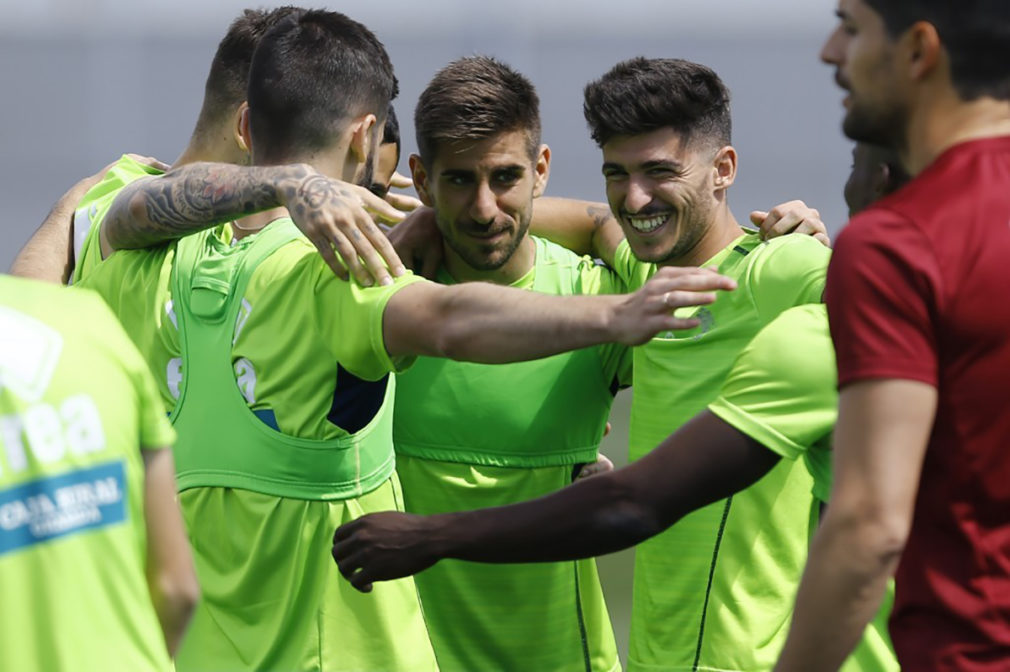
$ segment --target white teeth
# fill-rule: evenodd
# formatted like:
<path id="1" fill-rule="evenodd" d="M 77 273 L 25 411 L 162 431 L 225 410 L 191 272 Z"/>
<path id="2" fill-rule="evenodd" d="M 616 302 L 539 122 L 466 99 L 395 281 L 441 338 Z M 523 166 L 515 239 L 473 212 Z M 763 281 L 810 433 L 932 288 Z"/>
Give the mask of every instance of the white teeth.
<path id="1" fill-rule="evenodd" d="M 655 230 L 661 226 L 667 219 L 667 215 L 662 215 L 648 218 L 641 218 L 627 217 L 629 224 L 637 231 L 643 233 L 648 233 Z"/>

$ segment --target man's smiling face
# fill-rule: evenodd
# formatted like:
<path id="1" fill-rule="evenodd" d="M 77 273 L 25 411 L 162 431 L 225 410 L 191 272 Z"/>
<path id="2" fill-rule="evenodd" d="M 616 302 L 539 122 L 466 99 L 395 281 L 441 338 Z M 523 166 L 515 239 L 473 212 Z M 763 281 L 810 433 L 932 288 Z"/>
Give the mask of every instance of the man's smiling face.
<path id="1" fill-rule="evenodd" d="M 642 261 L 657 263 L 675 261 L 695 248 L 713 222 L 713 214 L 717 204 L 714 181 L 716 173 L 713 161 L 716 151 L 703 141 L 687 142 L 671 128 L 662 128 L 645 134 L 613 137 L 603 145 L 603 170 L 610 207 L 620 224 L 635 256 Z"/>

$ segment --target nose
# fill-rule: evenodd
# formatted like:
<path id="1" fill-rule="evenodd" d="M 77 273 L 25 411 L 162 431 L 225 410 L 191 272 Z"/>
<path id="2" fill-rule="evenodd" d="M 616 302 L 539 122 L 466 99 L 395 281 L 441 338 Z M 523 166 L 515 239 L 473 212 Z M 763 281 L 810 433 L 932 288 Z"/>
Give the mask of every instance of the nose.
<path id="1" fill-rule="evenodd" d="M 627 192 L 624 204 L 624 209 L 630 213 L 635 213 L 641 210 L 650 204 L 653 200 L 651 191 L 645 183 L 639 178 L 633 176 L 629 178 Z"/>
<path id="2" fill-rule="evenodd" d="M 496 195 L 487 181 L 482 181 L 477 184 L 476 189 L 471 205 L 469 214 L 473 221 L 480 224 L 489 224 L 495 220 L 498 210 Z"/>
<path id="3" fill-rule="evenodd" d="M 841 55 L 842 51 L 841 44 L 843 34 L 840 26 L 834 29 L 825 42 L 819 55 L 822 62 L 831 65 L 837 65 L 841 63 Z"/>

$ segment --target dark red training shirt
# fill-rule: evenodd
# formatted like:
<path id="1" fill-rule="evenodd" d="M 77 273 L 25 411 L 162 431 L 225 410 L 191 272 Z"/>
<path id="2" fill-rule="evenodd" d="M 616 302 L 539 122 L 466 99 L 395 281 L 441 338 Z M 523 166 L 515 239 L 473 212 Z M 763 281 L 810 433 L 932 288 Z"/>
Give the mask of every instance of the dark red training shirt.
<path id="1" fill-rule="evenodd" d="M 892 639 L 905 672 L 935 671 L 982 672 L 1010 670 L 1010 136 L 962 143 L 950 149 L 903 189 L 853 219 L 838 240 L 828 276 L 827 303 L 838 363 L 840 387 L 860 380 L 888 378 L 921 381 L 938 387 L 938 405 L 921 477 L 911 533 L 896 574 L 896 600 L 891 621 Z"/>

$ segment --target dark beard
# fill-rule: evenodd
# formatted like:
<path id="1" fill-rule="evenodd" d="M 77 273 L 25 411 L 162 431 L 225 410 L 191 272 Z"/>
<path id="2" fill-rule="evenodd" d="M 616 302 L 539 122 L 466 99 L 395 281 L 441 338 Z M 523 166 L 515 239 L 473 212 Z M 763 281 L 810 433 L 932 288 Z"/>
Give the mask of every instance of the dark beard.
<path id="1" fill-rule="evenodd" d="M 374 175 L 374 149 L 367 158 L 364 170 L 361 176 L 357 181 L 357 185 L 368 189 L 372 186 Z"/>
<path id="2" fill-rule="evenodd" d="M 906 124 L 906 116 L 900 108 L 893 107 L 876 114 L 854 108 L 845 116 L 842 126 L 843 133 L 852 140 L 894 149 L 901 150 L 904 143 L 904 131 Z"/>

